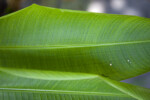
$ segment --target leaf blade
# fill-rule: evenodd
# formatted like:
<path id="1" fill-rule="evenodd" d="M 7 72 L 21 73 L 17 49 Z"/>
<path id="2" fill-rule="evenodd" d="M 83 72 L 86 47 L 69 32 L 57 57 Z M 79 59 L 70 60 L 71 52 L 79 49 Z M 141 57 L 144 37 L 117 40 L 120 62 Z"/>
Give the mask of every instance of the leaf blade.
<path id="1" fill-rule="evenodd" d="M 53 100 L 65 99 L 88 99 L 92 100 L 103 99 L 135 99 L 149 99 L 149 90 L 144 88 L 121 83 L 114 80 L 121 80 L 136 76 L 150 70 L 150 50 L 150 28 L 149 30 L 150 23 L 150 19 L 133 16 L 116 15 L 106 14 L 102 14 L 65 10 L 45 7 L 34 5 L 17 12 L 0 18 L 0 69 L 1 73 L 0 82 L 1 89 L 0 98 L 4 98 L 4 100 L 9 100 L 10 97 L 24 99 L 33 99 L 37 100 L 41 98 L 49 98 Z M 57 94 L 47 97 L 48 94 L 40 93 L 42 94 L 26 93 L 24 91 L 22 97 L 20 92 L 12 91 L 5 91 L 8 89 L 18 89 L 28 89 L 46 90 L 46 88 L 53 90 L 60 90 L 78 91 L 82 91 L 81 96 L 77 95 Z M 89 93 L 89 91 L 95 93 L 102 93 L 101 95 L 112 93 L 116 97 L 98 96 L 97 95 L 85 97 L 88 96 L 83 93 Z M 117 94 L 126 96 L 124 97 L 119 97 Z M 30 95 L 36 95 L 37 97 L 32 96 Z"/>

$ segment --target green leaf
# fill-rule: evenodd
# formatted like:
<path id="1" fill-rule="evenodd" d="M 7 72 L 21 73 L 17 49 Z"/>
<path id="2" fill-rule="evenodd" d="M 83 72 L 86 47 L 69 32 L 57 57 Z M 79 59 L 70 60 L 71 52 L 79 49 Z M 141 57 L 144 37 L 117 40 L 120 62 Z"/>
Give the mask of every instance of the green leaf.
<path id="1" fill-rule="evenodd" d="M 46 77 L 54 73 L 47 73 L 49 72 L 44 73 L 41 71 L 33 70 L 28 72 L 27 70 L 21 70 L 14 72 L 13 70 L 9 69 L 10 70 L 4 69 L 6 70 L 1 70 L 2 72 L 0 73 L 1 77 L 0 88 L 0 97 L 4 99 L 5 100 L 9 100 L 8 97 L 14 97 L 10 99 L 12 100 L 16 100 L 16 98 L 19 100 L 25 100 L 23 99 L 27 98 L 30 100 L 50 100 L 48 99 L 57 100 L 70 100 L 72 97 L 72 100 L 79 100 L 77 99 L 85 100 L 83 99 L 92 100 L 121 100 L 133 100 L 137 99 L 144 100 L 149 100 L 150 95 L 150 90 L 148 89 L 136 86 L 130 85 L 126 83 L 118 82 L 101 76 L 87 75 L 86 79 L 81 79 L 77 77 L 73 79 L 64 80 L 62 79 L 58 79 L 62 77 L 64 78 L 68 77 L 68 75 L 72 76 L 70 72 L 69 74 L 67 72 L 59 74 L 58 72 L 57 76 L 53 76 L 58 78 L 55 79 L 53 78 L 51 79 Z M 15 74 L 19 72 L 19 73 L 23 72 L 21 73 L 23 74 Z M 43 76 L 42 78 L 40 77 Z"/>
<path id="2" fill-rule="evenodd" d="M 45 7 L 39 6 L 35 4 L 19 11 L 0 18 L 0 99 L 5 100 L 44 100 L 121 100 L 135 100 L 133 99 L 149 100 L 150 96 L 150 90 L 148 89 L 124 83 L 118 81 L 139 75 L 149 71 L 150 69 L 150 23 L 150 19 L 135 16 L 131 16 L 107 14 L 91 13 L 87 12 L 67 10 Z"/>
<path id="3" fill-rule="evenodd" d="M 99 80 L 98 77 L 86 79 L 78 80 L 79 79 L 73 80 L 43 80 L 37 78 L 35 79 L 15 76 L 8 74 L 4 73 L 0 73 L 2 77 L 1 76 L 0 89 L 1 93 L 0 97 L 2 98 L 6 98 L 4 100 L 8 97 L 12 97 L 16 100 L 15 98 L 18 98 L 18 100 L 22 100 L 24 98 L 29 98 L 29 100 L 33 100 L 32 99 L 36 100 L 40 99 L 38 100 L 71 100 L 72 97 L 72 100 L 85 100 L 83 99 L 96 100 L 100 99 L 104 100 L 111 99 L 117 100 L 115 99 L 122 99 L 127 100 L 129 99 L 134 100 L 134 98 L 130 97 L 130 96 L 123 93 Z M 39 73 L 40 75 L 40 70 Z M 22 94 L 21 96 L 19 95 Z M 38 99 L 35 98 L 37 97 Z"/>

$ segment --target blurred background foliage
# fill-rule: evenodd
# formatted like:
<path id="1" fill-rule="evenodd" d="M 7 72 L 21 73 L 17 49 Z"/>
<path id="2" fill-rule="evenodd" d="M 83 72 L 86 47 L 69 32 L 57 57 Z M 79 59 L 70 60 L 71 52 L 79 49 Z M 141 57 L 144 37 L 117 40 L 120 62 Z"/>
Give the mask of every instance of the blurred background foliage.
<path id="1" fill-rule="evenodd" d="M 68 9 L 77 10 L 87 11 L 92 12 L 105 13 L 118 14 L 129 15 L 133 15 L 150 18 L 150 0 L 0 0 L 0 16 L 2 16 L 9 13 L 13 12 L 28 6 L 34 3 L 45 6 L 53 7 L 58 8 Z M 136 85 L 137 85 L 145 87 L 150 88 L 150 72 L 136 77 L 125 80 L 123 80 L 123 82 L 130 83 Z"/>

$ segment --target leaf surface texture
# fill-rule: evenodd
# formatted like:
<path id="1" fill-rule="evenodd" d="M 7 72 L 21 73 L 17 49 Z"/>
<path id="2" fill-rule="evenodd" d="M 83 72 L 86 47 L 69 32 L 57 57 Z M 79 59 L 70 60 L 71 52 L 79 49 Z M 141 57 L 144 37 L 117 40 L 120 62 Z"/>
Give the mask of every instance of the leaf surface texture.
<path id="1" fill-rule="evenodd" d="M 0 96 L 1 100 L 129 100 L 133 100 L 137 99 L 144 100 L 149 100 L 150 96 L 150 90 L 148 89 L 124 83 L 118 81 L 139 75 L 149 71 L 150 67 L 150 19 L 135 16 L 131 16 L 107 14 L 92 13 L 80 11 L 76 11 L 44 7 L 36 5 L 32 5 L 20 11 L 7 15 L 0 18 Z"/>

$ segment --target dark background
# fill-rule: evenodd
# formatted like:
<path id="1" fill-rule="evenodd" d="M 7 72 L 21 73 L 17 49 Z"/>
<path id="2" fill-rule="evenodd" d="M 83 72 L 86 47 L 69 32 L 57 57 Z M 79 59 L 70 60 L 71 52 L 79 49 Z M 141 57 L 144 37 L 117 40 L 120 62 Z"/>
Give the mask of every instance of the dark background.
<path id="1" fill-rule="evenodd" d="M 58 8 L 70 9 L 75 10 L 80 10 L 94 12 L 105 13 L 118 14 L 129 15 L 133 15 L 150 18 L 150 0 L 0 0 L 0 16 L 6 15 L 7 14 L 18 10 L 28 6 L 34 3 L 45 6 L 53 7 Z M 150 88 L 150 72 L 139 76 L 137 76 L 137 77 L 125 80 L 123 82 L 131 83 L 132 84 L 139 85 L 145 87 Z"/>

